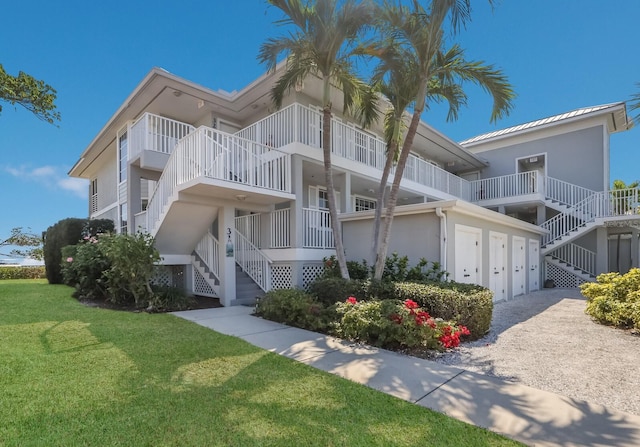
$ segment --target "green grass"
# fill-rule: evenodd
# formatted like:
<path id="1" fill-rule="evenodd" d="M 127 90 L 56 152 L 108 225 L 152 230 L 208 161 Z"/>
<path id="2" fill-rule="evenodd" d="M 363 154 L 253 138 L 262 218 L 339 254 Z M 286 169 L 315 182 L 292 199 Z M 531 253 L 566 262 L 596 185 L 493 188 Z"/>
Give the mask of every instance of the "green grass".
<path id="1" fill-rule="evenodd" d="M 365 387 L 262 350 L 233 337 L 225 336 L 170 315 L 122 312 L 85 307 L 71 297 L 71 289 L 65 286 L 51 286 L 40 280 L 0 281 L 0 446 L 267 446 L 271 445 L 322 446 L 511 446 L 519 444 L 487 431 L 460 422 Z"/>

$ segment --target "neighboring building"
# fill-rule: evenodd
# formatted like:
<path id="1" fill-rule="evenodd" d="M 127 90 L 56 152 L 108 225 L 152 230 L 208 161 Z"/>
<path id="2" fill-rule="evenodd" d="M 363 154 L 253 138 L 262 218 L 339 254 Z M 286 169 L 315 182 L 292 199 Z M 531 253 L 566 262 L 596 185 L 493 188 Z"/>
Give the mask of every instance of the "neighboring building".
<path id="1" fill-rule="evenodd" d="M 297 286 L 304 287 L 322 271 L 322 259 L 335 253 L 328 211 L 321 148 L 320 80 L 311 77 L 287 96 L 281 109 L 275 110 L 269 93 L 280 72 L 263 76 L 239 92 L 213 91 L 154 67 L 80 156 L 69 175 L 90 180 L 89 217 L 114 219 L 119 232 L 150 231 L 163 258 L 165 283 L 180 285 L 197 294 L 219 296 L 224 306 L 249 302 L 263 289 Z M 552 279 L 560 286 L 573 286 L 597 273 L 608 271 L 608 237 L 624 232 L 623 244 L 633 255 L 629 265 L 638 263 L 637 196 L 619 195 L 615 201 L 606 189 L 609 182 L 609 134 L 630 127 L 623 103 L 585 109 L 480 137 L 458 144 L 422 122 L 402 182 L 391 247 L 415 261 L 422 257 L 442 263 L 456 281 L 480 283 L 493 289 L 498 300 L 541 288 L 543 280 Z M 366 130 L 342 113 L 341 95 L 335 94 L 332 126 L 334 175 L 348 259 L 370 259 L 371 214 L 386 154 L 380 124 Z M 574 160 L 581 159 L 581 175 Z"/>

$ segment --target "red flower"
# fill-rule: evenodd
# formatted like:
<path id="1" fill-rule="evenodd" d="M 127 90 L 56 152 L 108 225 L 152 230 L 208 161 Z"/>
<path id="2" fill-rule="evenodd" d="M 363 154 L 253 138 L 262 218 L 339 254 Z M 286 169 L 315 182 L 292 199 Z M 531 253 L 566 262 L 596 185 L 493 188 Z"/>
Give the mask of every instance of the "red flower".
<path id="1" fill-rule="evenodd" d="M 424 325 L 427 324 L 429 319 L 430 319 L 430 315 L 426 312 L 424 311 L 420 311 L 416 314 L 415 318 L 416 324 L 420 326 L 420 325 Z"/>
<path id="2" fill-rule="evenodd" d="M 418 308 L 418 304 L 414 301 L 410 299 L 408 299 L 404 301 L 404 304 L 407 309 L 414 309 Z"/>
<path id="3" fill-rule="evenodd" d="M 444 335 L 449 336 L 452 334 L 452 327 L 449 325 L 443 327 L 443 331 Z"/>
<path id="4" fill-rule="evenodd" d="M 357 304 L 357 299 L 355 297 L 351 296 L 345 302 L 353 305 Z"/>
<path id="5" fill-rule="evenodd" d="M 437 327 L 437 325 L 433 319 L 429 319 L 427 322 L 427 323 L 432 329 L 436 329 Z"/>
<path id="6" fill-rule="evenodd" d="M 397 314 L 392 314 L 390 317 L 391 320 L 398 324 L 402 324 L 403 319 L 402 316 L 401 316 Z"/>
<path id="7" fill-rule="evenodd" d="M 472 335 L 466 326 L 459 326 L 459 331 L 461 334 L 462 335 Z"/>

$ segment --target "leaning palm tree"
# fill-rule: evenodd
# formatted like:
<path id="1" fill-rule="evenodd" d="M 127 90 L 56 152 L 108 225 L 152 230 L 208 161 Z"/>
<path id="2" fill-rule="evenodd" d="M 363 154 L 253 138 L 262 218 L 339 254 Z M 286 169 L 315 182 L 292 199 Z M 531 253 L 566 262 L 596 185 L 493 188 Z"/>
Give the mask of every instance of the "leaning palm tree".
<path id="1" fill-rule="evenodd" d="M 427 11 L 418 0 L 413 0 L 410 6 L 387 3 L 380 10 L 380 16 L 386 32 L 393 36 L 394 42 L 399 42 L 412 57 L 407 59 L 409 63 L 405 67 L 399 59 L 400 66 L 388 66 L 388 72 L 416 70 L 412 77 L 417 80 L 416 94 L 412 101 L 413 112 L 397 162 L 392 186 L 387 200 L 384 224 L 378 238 L 374 278 L 380 279 L 383 272 L 391 231 L 392 222 L 405 165 L 409 156 L 422 114 L 430 101 L 445 98 L 449 103 L 448 120 L 456 120 L 460 106 L 466 104 L 466 96 L 461 86 L 466 80 L 475 83 L 492 95 L 494 101 L 491 117 L 492 122 L 507 114 L 511 108 L 514 94 L 506 78 L 501 71 L 481 61 L 467 61 L 461 48 L 455 45 L 445 51 L 445 21 L 450 18 L 454 31 L 470 17 L 470 0 L 432 0 Z M 392 83 L 394 76 L 388 77 Z"/>
<path id="2" fill-rule="evenodd" d="M 332 108 L 331 97 L 332 87 L 342 90 L 345 110 L 352 110 L 355 106 L 373 98 L 367 85 L 356 76 L 352 63 L 354 57 L 363 53 L 357 41 L 363 31 L 372 23 L 372 8 L 367 4 L 353 0 L 320 0 L 304 2 L 300 0 L 268 0 L 269 4 L 278 8 L 284 13 L 285 18 L 276 23 L 286 25 L 292 25 L 296 30 L 285 36 L 267 39 L 260 49 L 258 58 L 260 62 L 266 64 L 269 72 L 275 71 L 279 55 L 287 55 L 285 70 L 272 89 L 272 98 L 277 107 L 281 106 L 285 94 L 292 88 L 300 84 L 310 75 L 318 76 L 323 81 L 322 114 L 322 144 L 325 178 L 331 222 L 335 242 L 336 254 L 342 276 L 348 279 L 348 274 L 337 210 L 331 158 L 331 130 Z M 365 120 L 371 120 L 375 116 L 371 102 L 364 115 Z"/>

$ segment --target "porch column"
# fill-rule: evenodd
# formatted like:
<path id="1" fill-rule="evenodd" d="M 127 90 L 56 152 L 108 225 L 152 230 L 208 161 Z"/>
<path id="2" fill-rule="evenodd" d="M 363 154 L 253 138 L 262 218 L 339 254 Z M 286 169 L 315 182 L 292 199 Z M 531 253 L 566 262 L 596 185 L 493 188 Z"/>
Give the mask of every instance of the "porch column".
<path id="1" fill-rule="evenodd" d="M 543 224 L 546 220 L 546 206 L 544 205 L 538 205 L 536 211 L 536 224 L 539 226 Z"/>
<path id="2" fill-rule="evenodd" d="M 341 174 L 336 177 L 337 183 L 336 188 L 340 190 L 341 193 L 340 198 L 340 202 L 338 205 L 339 210 L 340 208 L 340 213 L 347 213 L 352 211 L 351 192 L 351 172 L 346 172 L 343 174 Z"/>
<path id="3" fill-rule="evenodd" d="M 301 248 L 303 244 L 303 215 L 304 197 L 303 166 L 303 161 L 298 155 L 292 155 L 292 191 L 295 195 L 295 201 L 290 201 L 290 242 L 292 248 Z"/>
<path id="4" fill-rule="evenodd" d="M 608 232 L 606 227 L 598 227 L 596 230 L 596 275 L 608 272 L 609 266 L 608 240 L 607 238 Z"/>
<path id="5" fill-rule="evenodd" d="M 141 188 L 141 174 L 140 169 L 136 166 L 130 164 L 128 165 L 127 180 L 127 202 L 128 214 L 127 218 L 128 232 L 130 234 L 135 234 L 137 230 L 135 227 L 135 215 L 142 211 Z"/>
<path id="6" fill-rule="evenodd" d="M 218 230 L 220 246 L 219 254 L 220 282 L 220 301 L 223 306 L 227 307 L 232 305 L 236 298 L 236 281 L 235 256 L 228 257 L 227 254 L 227 244 L 230 240 L 235 253 L 235 229 L 234 225 L 235 219 L 235 208 L 231 206 L 224 206 L 219 209 L 218 222 Z M 230 239 L 229 238 L 229 229 L 230 231 Z"/>

